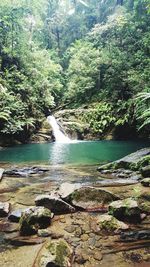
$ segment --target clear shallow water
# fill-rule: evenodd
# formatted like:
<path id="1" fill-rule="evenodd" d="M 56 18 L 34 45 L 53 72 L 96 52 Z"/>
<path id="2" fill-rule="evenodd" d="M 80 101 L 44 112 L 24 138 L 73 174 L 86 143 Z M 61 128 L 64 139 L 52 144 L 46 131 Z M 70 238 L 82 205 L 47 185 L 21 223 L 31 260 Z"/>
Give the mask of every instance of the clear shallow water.
<path id="1" fill-rule="evenodd" d="M 116 160 L 130 153 L 142 148 L 150 146 L 150 143 L 146 142 L 138 141 L 85 141 L 80 141 L 75 143 L 54 143 L 34 144 L 18 145 L 13 147 L 5 148 L 0 151 L 0 162 L 21 163 L 39 162 L 48 163 L 53 165 L 60 164 L 90 165 L 102 163 L 104 162 Z"/>

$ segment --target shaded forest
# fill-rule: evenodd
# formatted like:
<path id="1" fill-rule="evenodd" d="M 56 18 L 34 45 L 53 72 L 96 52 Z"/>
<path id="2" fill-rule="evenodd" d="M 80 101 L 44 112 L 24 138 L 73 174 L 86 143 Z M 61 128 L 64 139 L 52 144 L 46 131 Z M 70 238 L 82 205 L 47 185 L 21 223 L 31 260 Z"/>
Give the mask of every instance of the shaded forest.
<path id="1" fill-rule="evenodd" d="M 1 135 L 16 136 L 23 134 L 24 138 L 38 129 L 49 110 L 60 110 L 64 108 L 95 107 L 94 111 L 89 112 L 86 118 L 95 132 L 104 132 L 109 126 L 120 127 L 126 125 L 134 128 L 140 137 L 148 137 L 150 120 L 150 50 L 150 0 L 86 0 L 82 1 L 78 0 L 1 0 L 0 5 L 0 131 Z"/>

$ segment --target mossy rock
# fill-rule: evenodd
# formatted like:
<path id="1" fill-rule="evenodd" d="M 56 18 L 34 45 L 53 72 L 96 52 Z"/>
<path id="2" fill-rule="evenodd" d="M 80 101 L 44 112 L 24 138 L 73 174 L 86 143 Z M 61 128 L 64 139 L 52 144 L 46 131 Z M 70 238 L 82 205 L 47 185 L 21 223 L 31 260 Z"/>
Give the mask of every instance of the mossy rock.
<path id="1" fill-rule="evenodd" d="M 145 192 L 139 196 L 137 200 L 139 208 L 143 211 L 142 212 L 148 213 L 149 215 L 150 211 L 150 193 L 147 193 Z"/>
<path id="2" fill-rule="evenodd" d="M 106 214 L 104 215 L 100 215 L 98 218 L 98 224 L 100 228 L 100 229 L 105 230 L 109 232 L 113 231 L 126 230 L 129 228 L 128 225 L 122 222 L 121 222 L 115 218 L 111 215 Z"/>
<path id="3" fill-rule="evenodd" d="M 71 266 L 73 252 L 71 248 L 67 242 L 62 239 L 61 239 L 57 241 L 49 241 L 45 244 L 37 258 L 34 266 L 37 267 L 46 267 L 50 266 L 57 267 L 67 267 Z"/>
<path id="4" fill-rule="evenodd" d="M 39 228 L 40 229 L 47 228 L 50 224 L 51 223 L 51 219 L 53 215 L 49 209 L 42 207 L 34 207 L 28 209 L 22 213 L 19 223 L 20 225 L 20 234 L 25 236 L 27 235 L 31 235 L 37 233 Z"/>
<path id="5" fill-rule="evenodd" d="M 141 171 L 143 167 L 149 166 L 150 164 L 150 148 L 144 148 L 146 149 L 142 149 L 128 155 L 122 158 L 121 159 L 110 163 L 99 167 L 98 170 L 99 171 L 109 169 L 119 169 L 123 168 L 124 169 L 128 169 L 134 171 Z"/>
<path id="6" fill-rule="evenodd" d="M 112 202 L 109 206 L 109 214 L 113 216 L 119 220 L 123 221 L 127 221 L 135 223 L 137 223 L 141 221 L 141 211 L 138 205 L 137 201 L 131 198 L 128 198 L 126 199 Z"/>
<path id="7" fill-rule="evenodd" d="M 88 210 L 93 209 L 97 209 L 105 206 L 107 207 L 109 203 L 115 200 L 117 200 L 120 198 L 108 191 L 102 189 L 91 187 L 83 187 L 76 190 L 71 194 L 70 193 L 70 197 L 68 197 L 69 200 L 72 204 L 73 205 L 82 209 Z"/>

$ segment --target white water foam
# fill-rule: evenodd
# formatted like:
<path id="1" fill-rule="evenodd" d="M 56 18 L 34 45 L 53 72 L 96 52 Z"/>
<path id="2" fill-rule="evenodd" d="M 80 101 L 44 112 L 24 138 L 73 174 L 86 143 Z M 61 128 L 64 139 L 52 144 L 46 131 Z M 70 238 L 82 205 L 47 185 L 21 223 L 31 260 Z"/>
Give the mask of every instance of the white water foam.
<path id="1" fill-rule="evenodd" d="M 49 116 L 48 115 L 47 120 L 51 126 L 52 128 L 55 139 L 56 142 L 61 143 L 71 143 L 76 141 L 72 140 L 61 131 L 60 127 L 57 122 L 54 116 L 52 115 L 53 116 Z"/>

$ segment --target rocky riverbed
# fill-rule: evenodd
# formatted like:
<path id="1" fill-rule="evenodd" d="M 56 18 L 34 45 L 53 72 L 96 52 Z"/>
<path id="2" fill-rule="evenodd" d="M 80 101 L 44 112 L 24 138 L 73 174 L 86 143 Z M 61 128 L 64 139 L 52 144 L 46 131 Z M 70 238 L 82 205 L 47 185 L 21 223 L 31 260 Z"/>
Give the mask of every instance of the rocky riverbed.
<path id="1" fill-rule="evenodd" d="M 146 267 L 150 266 L 150 192 L 149 188 L 150 184 L 150 149 L 145 149 L 131 155 L 112 164 L 100 166 L 97 171 L 97 166 L 70 167 L 72 166 L 25 165 L 10 166 L 9 164 L 1 164 L 0 169 L 1 178 L 0 187 L 0 240 L 1 244 L 0 255 L 0 266 L 7 267 L 17 267 L 22 266 L 26 267 L 71 266 L 75 267 L 82 266 L 88 267 L 103 266 L 109 266 L 130 267 L 128 266 Z"/>

